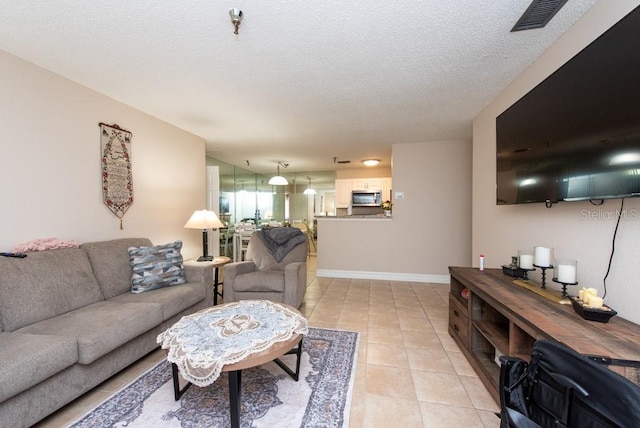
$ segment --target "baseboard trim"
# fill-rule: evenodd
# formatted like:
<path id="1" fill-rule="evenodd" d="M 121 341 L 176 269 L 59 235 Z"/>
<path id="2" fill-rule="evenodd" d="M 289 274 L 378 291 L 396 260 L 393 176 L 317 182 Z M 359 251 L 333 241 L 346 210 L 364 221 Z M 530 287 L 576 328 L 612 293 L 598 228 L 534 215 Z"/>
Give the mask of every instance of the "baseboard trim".
<path id="1" fill-rule="evenodd" d="M 450 280 L 449 275 L 418 274 L 406 273 L 382 272 L 352 271 L 322 269 L 318 269 L 316 273 L 316 277 L 346 278 L 353 279 L 363 279 L 386 280 L 410 282 L 431 283 L 449 284 Z"/>

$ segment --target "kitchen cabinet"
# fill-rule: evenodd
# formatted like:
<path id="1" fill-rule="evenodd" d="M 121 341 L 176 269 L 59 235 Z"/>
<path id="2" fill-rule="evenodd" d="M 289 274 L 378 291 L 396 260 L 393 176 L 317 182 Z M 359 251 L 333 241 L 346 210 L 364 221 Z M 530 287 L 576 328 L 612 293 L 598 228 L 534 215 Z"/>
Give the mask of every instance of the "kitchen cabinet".
<path id="1" fill-rule="evenodd" d="M 374 191 L 378 191 L 382 190 L 382 178 L 366 178 L 362 179 L 352 179 L 352 190 L 361 190 Z"/>
<path id="2" fill-rule="evenodd" d="M 335 179 L 335 188 L 336 208 L 348 208 L 351 201 L 352 183 L 352 179 Z"/>
<path id="3" fill-rule="evenodd" d="M 335 179 L 336 208 L 347 208 L 351 202 L 351 195 L 352 191 L 382 191 L 382 201 L 388 200 L 392 200 L 391 193 L 391 187 L 392 181 L 391 177 L 385 177 L 383 178 L 369 178 L 347 179 Z"/>

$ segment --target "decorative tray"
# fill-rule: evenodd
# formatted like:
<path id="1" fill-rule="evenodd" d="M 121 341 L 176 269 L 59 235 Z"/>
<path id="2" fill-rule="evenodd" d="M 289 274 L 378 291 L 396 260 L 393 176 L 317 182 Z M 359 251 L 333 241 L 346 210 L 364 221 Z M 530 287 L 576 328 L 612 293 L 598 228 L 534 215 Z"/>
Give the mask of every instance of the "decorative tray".
<path id="1" fill-rule="evenodd" d="M 525 278 L 527 275 L 527 270 L 516 267 L 509 265 L 502 265 L 503 274 L 511 277 L 520 278 Z"/>
<path id="2" fill-rule="evenodd" d="M 618 313 L 617 312 L 604 304 L 602 308 L 592 308 L 583 306 L 582 302 L 578 297 L 574 296 L 569 296 L 573 307 L 576 312 L 583 318 L 587 320 L 606 323 L 614 316 Z"/>

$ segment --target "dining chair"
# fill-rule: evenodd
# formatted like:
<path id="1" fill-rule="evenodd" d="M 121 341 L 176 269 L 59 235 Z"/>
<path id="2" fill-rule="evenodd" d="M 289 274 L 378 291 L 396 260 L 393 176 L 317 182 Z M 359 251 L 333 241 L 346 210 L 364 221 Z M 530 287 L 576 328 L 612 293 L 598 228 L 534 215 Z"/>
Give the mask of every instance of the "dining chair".
<path id="1" fill-rule="evenodd" d="M 228 224 L 226 228 L 220 230 L 221 234 L 220 235 L 220 254 L 224 256 L 231 257 L 233 256 L 233 240 L 234 228 L 232 224 Z"/>
<path id="2" fill-rule="evenodd" d="M 245 260 L 246 253 L 248 246 L 249 241 L 252 235 L 255 231 L 255 225 L 245 224 L 236 226 L 236 230 L 233 235 L 233 261 L 236 262 Z"/>
<path id="3" fill-rule="evenodd" d="M 301 230 L 307 237 L 308 241 L 311 244 L 307 246 L 309 256 L 311 253 L 311 247 L 313 247 L 314 252 L 317 252 L 317 248 L 315 240 L 312 231 L 308 225 L 308 224 L 302 221 L 294 221 L 292 226 Z"/>

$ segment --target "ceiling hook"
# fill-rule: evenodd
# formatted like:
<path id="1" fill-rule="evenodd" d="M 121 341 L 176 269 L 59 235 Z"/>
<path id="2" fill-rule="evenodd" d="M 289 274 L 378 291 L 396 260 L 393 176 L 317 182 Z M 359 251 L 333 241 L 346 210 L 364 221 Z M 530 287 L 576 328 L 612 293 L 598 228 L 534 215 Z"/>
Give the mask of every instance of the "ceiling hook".
<path id="1" fill-rule="evenodd" d="M 235 28 L 234 34 L 238 34 L 239 27 L 241 22 L 243 18 L 243 12 L 237 8 L 233 8 L 229 10 L 229 14 L 231 19 L 232 24 L 234 25 L 234 30 Z"/>

